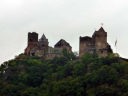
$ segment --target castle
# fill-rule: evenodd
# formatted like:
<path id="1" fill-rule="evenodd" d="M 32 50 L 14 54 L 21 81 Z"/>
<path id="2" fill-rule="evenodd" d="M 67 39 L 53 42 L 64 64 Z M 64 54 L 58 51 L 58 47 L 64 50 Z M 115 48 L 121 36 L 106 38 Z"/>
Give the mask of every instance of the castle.
<path id="1" fill-rule="evenodd" d="M 107 32 L 105 32 L 105 31 L 102 26 L 99 30 L 94 32 L 92 36 L 92 37 L 87 36 L 83 37 L 80 37 L 80 42 L 79 51 L 79 55 L 80 57 L 87 53 L 94 54 L 96 54 L 100 57 L 105 57 L 109 55 L 110 53 L 114 53 L 113 52 L 110 45 L 107 43 Z"/>
<path id="2" fill-rule="evenodd" d="M 32 56 L 36 56 L 47 59 L 51 59 L 55 57 L 60 57 L 64 55 L 62 54 L 64 49 L 68 50 L 66 51 L 70 53 L 72 52 L 72 48 L 68 42 L 67 42 L 63 39 L 62 39 L 55 44 L 54 47 L 54 48 L 49 46 L 49 44 L 48 40 L 44 34 L 42 36 L 38 41 L 38 34 L 35 32 L 29 32 L 28 35 L 28 43 L 27 48 L 26 48 L 24 53 L 27 55 Z M 105 32 L 105 31 L 102 27 L 97 31 L 95 31 L 93 35 L 92 36 L 92 37 L 87 36 L 83 37 L 80 36 L 79 41 L 80 39 L 79 48 L 79 57 L 80 57 L 87 53 L 93 54 L 97 54 L 100 57 L 105 57 L 109 55 L 111 53 L 113 53 L 111 47 L 107 42 L 107 32 Z"/>
<path id="3" fill-rule="evenodd" d="M 31 33 L 30 31 L 28 34 L 28 43 L 27 48 L 26 48 L 24 53 L 27 55 L 32 56 L 36 56 L 47 59 L 51 59 L 55 57 L 60 57 L 64 54 L 62 54 L 64 49 L 65 49 L 69 52 L 72 52 L 72 48 L 68 42 L 67 42 L 63 39 L 62 39 L 55 44 L 54 47 L 54 48 L 50 46 L 49 47 L 49 43 L 48 40 L 44 34 L 42 36 L 38 41 L 38 33 L 34 32 Z"/>

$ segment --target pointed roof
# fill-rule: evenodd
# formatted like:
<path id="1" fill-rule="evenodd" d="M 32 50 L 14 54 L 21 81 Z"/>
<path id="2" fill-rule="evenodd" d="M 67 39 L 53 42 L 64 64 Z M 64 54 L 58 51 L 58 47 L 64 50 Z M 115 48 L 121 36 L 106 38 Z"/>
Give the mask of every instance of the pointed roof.
<path id="1" fill-rule="evenodd" d="M 59 47 L 64 45 L 72 47 L 70 45 L 70 44 L 63 39 L 62 39 L 56 43 L 55 46 L 55 47 Z"/>
<path id="2" fill-rule="evenodd" d="M 47 40 L 46 36 L 43 34 L 41 38 L 40 37 L 39 41 L 43 41 Z"/>
<path id="3" fill-rule="evenodd" d="M 43 34 L 41 38 L 42 40 L 46 39 L 46 36 Z"/>
<path id="4" fill-rule="evenodd" d="M 105 32 L 104 28 L 102 27 L 97 31 L 100 31 Z"/>

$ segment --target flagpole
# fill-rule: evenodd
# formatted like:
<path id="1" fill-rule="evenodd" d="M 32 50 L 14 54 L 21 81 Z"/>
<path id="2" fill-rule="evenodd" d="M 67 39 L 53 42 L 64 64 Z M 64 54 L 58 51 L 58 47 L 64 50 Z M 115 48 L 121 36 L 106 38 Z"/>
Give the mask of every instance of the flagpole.
<path id="1" fill-rule="evenodd" d="M 117 39 L 116 37 L 115 45 L 116 51 L 116 55 L 117 53 Z"/>

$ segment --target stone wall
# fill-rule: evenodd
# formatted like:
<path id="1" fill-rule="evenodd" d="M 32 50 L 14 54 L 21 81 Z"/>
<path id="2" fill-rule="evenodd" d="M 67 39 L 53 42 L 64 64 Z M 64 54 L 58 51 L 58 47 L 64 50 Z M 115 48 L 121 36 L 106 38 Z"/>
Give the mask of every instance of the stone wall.
<path id="1" fill-rule="evenodd" d="M 79 55 L 80 57 L 84 55 L 85 53 L 96 54 L 100 57 L 105 57 L 110 53 L 112 53 L 112 50 L 110 46 L 107 42 L 107 31 L 106 33 L 102 27 L 97 31 L 95 31 L 93 35 L 91 36 L 93 37 L 84 36 L 86 37 L 80 37 L 80 42 Z"/>
<path id="2" fill-rule="evenodd" d="M 63 49 L 67 49 L 68 52 L 72 52 L 72 48 L 69 43 L 68 43 L 64 40 L 62 39 L 55 44 L 54 48 L 49 46 L 49 44 L 48 40 L 43 33 L 42 37 L 41 37 L 38 42 L 38 34 L 34 32 L 30 33 L 29 31 L 28 36 L 28 43 L 27 48 L 26 48 L 24 53 L 27 55 L 32 56 L 36 56 L 47 59 L 51 59 L 55 57 L 61 57 L 62 55 Z"/>

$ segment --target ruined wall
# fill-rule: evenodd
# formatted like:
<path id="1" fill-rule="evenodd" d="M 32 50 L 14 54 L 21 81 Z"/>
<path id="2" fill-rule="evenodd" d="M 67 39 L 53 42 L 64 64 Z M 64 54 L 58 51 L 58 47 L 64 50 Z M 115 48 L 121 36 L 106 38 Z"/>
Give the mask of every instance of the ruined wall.
<path id="1" fill-rule="evenodd" d="M 81 57 L 82 56 L 86 53 L 88 53 L 93 54 L 93 50 L 94 46 L 93 41 L 91 37 L 86 36 L 84 37 L 80 37 L 79 48 L 79 56 Z"/>
<path id="2" fill-rule="evenodd" d="M 91 36 L 93 37 L 84 36 L 86 37 L 80 37 L 80 42 L 79 55 L 80 57 L 84 55 L 86 53 L 96 54 L 100 57 L 104 57 L 108 56 L 109 53 L 113 53 L 112 52 L 111 46 L 107 43 L 107 31 L 106 33 L 102 27 L 97 31 L 95 31 L 93 35 Z"/>
<path id="3" fill-rule="evenodd" d="M 26 49 L 25 50 L 25 54 L 27 55 L 31 55 L 31 52 L 34 56 L 34 52 L 38 49 L 38 34 L 35 32 L 30 33 L 29 31 L 28 36 L 28 44 Z"/>
<path id="4" fill-rule="evenodd" d="M 51 59 L 55 57 L 61 57 L 62 55 L 63 49 L 67 49 L 68 52 L 72 52 L 72 48 L 69 43 L 68 44 L 65 40 L 61 39 L 62 40 L 58 41 L 54 48 L 50 47 L 49 44 L 48 40 L 43 33 L 42 37 L 41 37 L 38 42 L 38 34 L 34 32 L 30 33 L 29 31 L 28 36 L 28 43 L 27 48 L 26 48 L 24 53 L 27 55 L 32 56 L 36 56 L 40 57 L 44 59 Z"/>
<path id="5" fill-rule="evenodd" d="M 61 57 L 62 55 L 62 51 L 64 51 L 60 48 L 55 48 L 49 47 L 48 49 L 48 53 L 46 55 L 46 59 L 52 59 L 56 57 Z"/>

